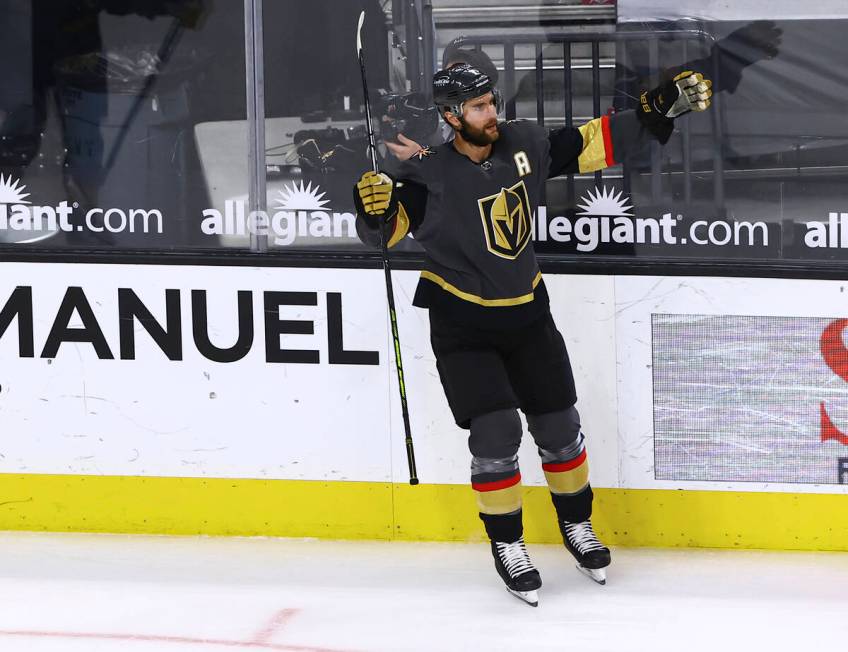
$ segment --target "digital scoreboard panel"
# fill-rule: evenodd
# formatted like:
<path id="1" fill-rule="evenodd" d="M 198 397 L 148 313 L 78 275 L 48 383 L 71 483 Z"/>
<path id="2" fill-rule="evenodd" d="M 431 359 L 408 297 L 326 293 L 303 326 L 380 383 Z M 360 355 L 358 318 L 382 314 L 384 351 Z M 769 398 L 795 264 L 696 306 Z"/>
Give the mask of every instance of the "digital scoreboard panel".
<path id="1" fill-rule="evenodd" d="M 655 474 L 656 480 L 689 481 L 848 484 L 848 350 L 843 339 L 848 320 L 833 318 L 677 314 L 652 314 L 652 359 Z"/>

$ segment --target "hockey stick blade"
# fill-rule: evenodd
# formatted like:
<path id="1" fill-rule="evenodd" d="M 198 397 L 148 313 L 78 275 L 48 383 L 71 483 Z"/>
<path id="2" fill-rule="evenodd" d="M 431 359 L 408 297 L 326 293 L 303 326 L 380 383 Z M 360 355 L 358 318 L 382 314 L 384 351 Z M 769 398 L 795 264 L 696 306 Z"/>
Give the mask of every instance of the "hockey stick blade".
<path id="1" fill-rule="evenodd" d="M 358 57 L 362 49 L 361 32 L 365 17 L 365 11 L 363 10 L 360 14 L 358 21 L 356 45 L 357 50 Z"/>

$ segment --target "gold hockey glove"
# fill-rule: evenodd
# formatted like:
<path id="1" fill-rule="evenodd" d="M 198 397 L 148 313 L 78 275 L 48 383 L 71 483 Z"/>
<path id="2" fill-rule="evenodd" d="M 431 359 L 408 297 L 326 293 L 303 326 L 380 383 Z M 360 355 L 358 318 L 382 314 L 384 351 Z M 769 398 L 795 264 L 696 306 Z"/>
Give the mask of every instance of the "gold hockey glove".
<path id="1" fill-rule="evenodd" d="M 692 111 L 704 111 L 710 106 L 712 94 L 712 82 L 696 72 L 684 71 L 651 91 L 643 91 L 640 96 L 640 106 L 637 110 L 637 115 L 645 127 L 663 144 L 667 142 L 673 130 L 673 119 Z"/>
<path id="2" fill-rule="evenodd" d="M 384 172 L 376 173 L 371 170 L 363 174 L 354 189 L 354 200 L 357 212 L 373 226 L 380 222 L 388 222 L 396 214 L 398 202 L 395 191 L 395 183 L 391 176 Z"/>
<path id="3" fill-rule="evenodd" d="M 679 74 L 669 81 L 650 91 L 642 92 L 640 99 L 642 113 L 648 113 L 655 112 L 666 118 L 675 118 L 691 111 L 704 111 L 710 106 L 712 93 L 710 80 L 704 79 L 701 73 L 686 71 Z"/>

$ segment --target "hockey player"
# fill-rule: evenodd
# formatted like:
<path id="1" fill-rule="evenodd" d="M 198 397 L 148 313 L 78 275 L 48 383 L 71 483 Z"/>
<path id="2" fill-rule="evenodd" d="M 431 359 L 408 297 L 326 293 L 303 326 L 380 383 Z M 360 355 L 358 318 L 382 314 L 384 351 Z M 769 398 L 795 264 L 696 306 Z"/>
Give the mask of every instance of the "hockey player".
<path id="1" fill-rule="evenodd" d="M 560 128 L 549 133 L 534 123 L 522 121 L 498 122 L 500 99 L 490 77 L 466 63 L 435 74 L 432 94 L 444 121 L 455 131 L 455 140 L 433 148 L 423 148 L 400 167 L 395 179 L 384 173 L 365 172 L 354 188 L 358 232 L 364 243 L 377 244 L 381 227 L 392 247 L 410 232 L 427 253 L 413 304 L 429 310 L 432 346 L 443 387 L 456 424 L 470 431 L 471 481 L 497 569 L 510 592 L 536 607 L 541 580 L 529 557 L 523 539 L 521 491 L 518 452 L 523 430 L 517 410 L 522 410 L 538 449 L 565 545 L 582 571 L 603 584 L 611 552 L 597 538 L 591 526 L 592 494 L 571 366 L 563 339 L 552 320 L 548 296 L 531 243 L 531 225 L 547 179 L 562 174 L 594 171 L 614 164 L 652 137 L 666 143 L 672 131 L 674 118 L 693 110 L 704 111 L 710 104 L 711 84 L 696 72 L 685 72 L 661 87 L 642 93 L 640 109 L 595 119 L 578 128 Z"/>
<path id="2" fill-rule="evenodd" d="M 498 71 L 494 64 L 484 51 L 462 47 L 465 37 L 460 36 L 451 41 L 444 49 L 442 60 L 442 68 L 446 70 L 460 63 L 466 63 L 479 70 L 488 77 L 495 87 L 498 81 Z M 421 148 L 420 144 L 403 133 L 397 133 L 397 143 L 389 140 L 384 141 L 386 148 L 400 161 L 408 160 Z M 445 142 L 453 138 L 453 131 L 449 123 L 444 123 L 441 142 Z"/>

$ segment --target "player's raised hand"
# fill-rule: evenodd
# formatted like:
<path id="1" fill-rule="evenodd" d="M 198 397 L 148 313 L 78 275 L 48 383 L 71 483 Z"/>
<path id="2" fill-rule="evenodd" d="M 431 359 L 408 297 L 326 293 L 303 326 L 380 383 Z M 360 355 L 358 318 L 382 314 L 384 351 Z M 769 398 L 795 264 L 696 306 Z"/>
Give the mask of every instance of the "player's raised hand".
<path id="1" fill-rule="evenodd" d="M 679 96 L 665 117 L 673 118 L 691 111 L 704 111 L 710 106 L 712 94 L 712 82 L 699 73 L 690 71 L 686 71 L 676 76 L 673 80 L 679 92 Z"/>
<path id="2" fill-rule="evenodd" d="M 415 141 L 407 137 L 401 133 L 397 133 L 397 143 L 386 140 L 385 144 L 389 151 L 400 161 L 405 161 L 409 159 L 421 150 L 421 146 Z"/>
<path id="3" fill-rule="evenodd" d="M 362 217 L 372 222 L 387 222 L 397 213 L 397 199 L 395 195 L 395 182 L 387 173 L 368 171 L 361 176 L 354 189 L 354 200 L 357 210 Z"/>
<path id="4" fill-rule="evenodd" d="M 646 114 L 655 113 L 665 118 L 673 119 L 691 111 L 704 111 L 710 106 L 712 94 L 712 82 L 704 78 L 701 73 L 690 71 L 684 71 L 676 76 L 671 80 L 650 91 L 643 92 L 640 99 L 641 111 Z"/>
<path id="5" fill-rule="evenodd" d="M 743 65 L 749 65 L 763 59 L 769 60 L 778 56 L 782 42 L 783 31 L 773 20 L 758 20 L 747 24 L 731 33 L 726 37 L 716 42 L 715 46 L 731 56 L 741 61 Z"/>

